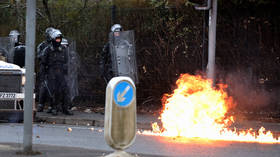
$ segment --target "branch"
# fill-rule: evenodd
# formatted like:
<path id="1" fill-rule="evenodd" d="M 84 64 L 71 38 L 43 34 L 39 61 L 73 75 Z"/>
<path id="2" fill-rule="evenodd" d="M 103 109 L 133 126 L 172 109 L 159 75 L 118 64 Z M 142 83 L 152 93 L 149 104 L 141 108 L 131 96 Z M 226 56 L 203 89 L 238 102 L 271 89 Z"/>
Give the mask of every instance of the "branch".
<path id="1" fill-rule="evenodd" d="M 45 11 L 48 17 L 49 23 L 53 24 L 52 23 L 52 19 L 51 14 L 49 10 L 48 4 L 48 0 L 44 0 L 42 1 L 45 9 Z"/>
<path id="2" fill-rule="evenodd" d="M 39 8 L 36 9 L 37 15 L 38 15 L 43 18 L 45 18 L 45 17 Z"/>
<path id="3" fill-rule="evenodd" d="M 83 7 L 84 9 L 88 6 L 87 5 L 88 0 L 84 0 L 84 5 Z"/>

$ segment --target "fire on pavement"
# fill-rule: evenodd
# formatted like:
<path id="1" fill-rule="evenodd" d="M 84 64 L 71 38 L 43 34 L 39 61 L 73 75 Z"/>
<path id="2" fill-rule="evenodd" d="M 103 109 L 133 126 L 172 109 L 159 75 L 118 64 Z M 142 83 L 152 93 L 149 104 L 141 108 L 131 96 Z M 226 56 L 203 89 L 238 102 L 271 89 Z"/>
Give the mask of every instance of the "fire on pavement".
<path id="1" fill-rule="evenodd" d="M 280 143 L 280 138 L 273 135 L 271 131 L 266 131 L 264 127 L 260 127 L 258 131 L 256 132 L 251 128 L 241 131 L 236 128 L 230 128 L 235 122 L 234 117 L 229 115 L 228 111 L 236 106 L 232 97 L 229 96 L 226 91 L 228 85 L 224 84 L 218 84 L 217 87 L 213 87 L 211 79 L 206 79 L 199 75 L 182 74 L 176 82 L 177 87 L 172 94 L 165 94 L 162 99 L 163 109 L 159 118 L 161 120 L 162 126 L 160 126 L 156 123 L 152 123 L 153 131 L 145 131 L 141 134 L 149 135 L 153 135 L 171 137 L 180 137 L 180 140 L 194 138 L 202 140 L 211 140 L 234 141 L 246 142 L 269 143 Z"/>

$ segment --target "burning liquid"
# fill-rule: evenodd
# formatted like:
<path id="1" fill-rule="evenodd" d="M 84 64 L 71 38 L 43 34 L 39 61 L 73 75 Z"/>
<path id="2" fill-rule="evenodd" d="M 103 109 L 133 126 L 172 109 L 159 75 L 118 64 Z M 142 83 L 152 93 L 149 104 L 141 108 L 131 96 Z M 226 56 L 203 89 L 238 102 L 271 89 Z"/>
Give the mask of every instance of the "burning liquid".
<path id="1" fill-rule="evenodd" d="M 153 131 L 149 132 L 145 131 L 144 134 L 156 135 L 172 137 L 200 138 L 214 140 L 239 141 L 269 143 L 280 143 L 279 136 L 277 139 L 273 138 L 273 134 L 269 131 L 265 131 L 265 128 L 261 127 L 257 133 L 255 133 L 250 129 L 243 131 L 238 131 L 235 129 L 229 129 L 229 126 L 234 123 L 234 118 L 227 115 L 228 110 L 235 106 L 231 97 L 229 97 L 225 91 L 227 85 L 220 84 L 218 89 L 213 89 L 211 80 L 205 79 L 198 75 L 196 76 L 185 74 L 178 79 L 176 83 L 178 87 L 174 91 L 172 95 L 164 95 L 162 100 L 163 106 L 163 110 L 160 117 L 163 126 L 160 128 L 157 123 L 152 123 Z"/>

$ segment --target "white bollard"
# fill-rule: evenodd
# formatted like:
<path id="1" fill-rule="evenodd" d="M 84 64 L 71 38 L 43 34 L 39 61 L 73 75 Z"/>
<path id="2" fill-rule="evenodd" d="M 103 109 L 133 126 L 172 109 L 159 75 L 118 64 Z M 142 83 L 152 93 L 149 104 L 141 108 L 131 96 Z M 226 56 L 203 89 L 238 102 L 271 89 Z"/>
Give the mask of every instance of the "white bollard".
<path id="1" fill-rule="evenodd" d="M 136 133 L 136 88 L 134 83 L 131 78 L 127 77 L 113 77 L 109 82 L 106 89 L 105 115 L 104 133 L 105 139 L 108 145 L 114 149 L 119 151 L 115 152 L 116 153 L 121 153 L 119 152 L 127 148 L 134 142 Z M 113 154 L 109 155 L 111 156 L 115 153 Z"/>

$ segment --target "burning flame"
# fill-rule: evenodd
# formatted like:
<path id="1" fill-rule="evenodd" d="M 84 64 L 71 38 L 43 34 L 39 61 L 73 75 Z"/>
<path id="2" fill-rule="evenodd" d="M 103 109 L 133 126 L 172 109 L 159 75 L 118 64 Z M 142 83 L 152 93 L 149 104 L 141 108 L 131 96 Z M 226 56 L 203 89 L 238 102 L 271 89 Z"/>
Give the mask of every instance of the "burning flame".
<path id="1" fill-rule="evenodd" d="M 217 89 L 212 87 L 212 80 L 206 79 L 199 75 L 196 76 L 187 74 L 182 74 L 176 83 L 178 87 L 171 95 L 165 94 L 162 100 L 163 106 L 163 110 L 160 117 L 162 124 L 161 128 L 157 123 L 152 123 L 153 131 L 151 132 L 144 131 L 143 134 L 156 135 L 172 137 L 200 138 L 214 140 L 238 141 L 249 142 L 272 143 L 280 143 L 279 137 L 276 139 L 270 131 L 265 131 L 265 127 L 261 127 L 257 133 L 253 132 L 252 128 L 245 131 L 237 131 L 237 129 L 228 129 L 234 122 L 233 116 L 227 115 L 228 110 L 235 107 L 232 98 L 228 96 L 225 90 L 227 86 L 223 84 L 218 85 Z"/>

